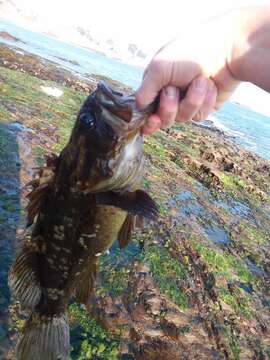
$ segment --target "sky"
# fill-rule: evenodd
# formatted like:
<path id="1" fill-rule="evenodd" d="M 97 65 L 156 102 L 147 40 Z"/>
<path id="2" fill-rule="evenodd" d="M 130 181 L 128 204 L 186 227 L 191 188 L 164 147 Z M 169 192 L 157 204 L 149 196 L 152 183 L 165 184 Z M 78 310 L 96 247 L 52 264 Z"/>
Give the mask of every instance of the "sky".
<path id="1" fill-rule="evenodd" d="M 73 0 L 12 0 L 21 8 L 22 8 L 30 14 L 36 14 L 50 25 L 52 24 L 62 27 L 76 25 L 80 22 L 84 26 L 88 26 L 95 29 L 106 36 L 110 34 L 114 37 L 122 38 L 124 40 L 132 40 L 141 42 L 151 48 L 156 48 L 189 26 L 193 23 L 195 24 L 206 19 L 235 7 L 270 3 L 270 0 L 165 0 L 161 1 L 153 0 Z"/>
<path id="2" fill-rule="evenodd" d="M 52 0 L 12 0 L 12 2 L 29 14 L 29 17 L 37 15 L 41 23 L 45 23 L 50 27 L 56 27 L 61 28 L 62 32 L 67 28 L 80 25 L 93 29 L 101 36 L 105 38 L 110 37 L 119 41 L 128 42 L 135 42 L 149 51 L 150 55 L 154 54 L 157 49 L 176 35 L 185 31 L 193 24 L 195 25 L 216 15 L 227 11 L 233 8 L 252 5 L 270 4 L 270 0 L 165 0 L 161 1 L 153 0 Z M 242 84 L 234 95 L 233 99 L 247 105 L 270 116 L 270 95 L 252 85 L 246 84 Z"/>

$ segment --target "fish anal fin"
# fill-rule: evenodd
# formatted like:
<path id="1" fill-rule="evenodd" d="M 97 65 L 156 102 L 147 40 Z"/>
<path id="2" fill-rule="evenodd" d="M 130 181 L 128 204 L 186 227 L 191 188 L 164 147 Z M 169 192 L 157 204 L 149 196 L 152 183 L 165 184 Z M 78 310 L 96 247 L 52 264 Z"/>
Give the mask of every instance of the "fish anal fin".
<path id="1" fill-rule="evenodd" d="M 141 190 L 137 190 L 133 192 L 126 192 L 120 193 L 111 191 L 102 193 L 96 195 L 97 201 L 100 204 L 109 205 L 121 208 L 122 209 L 133 215 L 136 215 L 147 218 L 151 220 L 155 220 L 157 218 L 159 211 L 157 206 L 155 202 L 145 191 Z"/>
<path id="2" fill-rule="evenodd" d="M 22 307 L 27 308 L 33 309 L 37 305 L 40 300 L 41 296 L 41 289 L 37 269 L 37 260 L 38 254 L 35 252 L 28 249 L 23 249 L 20 255 L 17 257 L 10 270 L 9 275 L 8 283 L 12 294 L 16 300 L 20 301 Z"/>
<path id="3" fill-rule="evenodd" d="M 26 322 L 17 344 L 15 352 L 16 360 L 56 360 L 58 359 L 65 360 L 69 359 L 69 328 L 67 316 L 66 314 L 58 314 L 53 316 L 47 317 L 43 315 L 39 315 L 38 313 L 33 313 L 30 318 Z"/>
<path id="4" fill-rule="evenodd" d="M 128 214 L 123 225 L 118 234 L 118 239 L 120 247 L 121 248 L 123 248 L 128 245 L 132 235 L 132 232 L 135 226 L 136 216 L 129 214 Z"/>
<path id="5" fill-rule="evenodd" d="M 75 288 L 75 301 L 78 303 L 87 305 L 92 294 L 94 289 L 96 277 L 97 276 L 98 264 L 98 258 L 96 257 L 88 260 L 88 263 L 84 268 L 83 272 L 81 273 Z"/>

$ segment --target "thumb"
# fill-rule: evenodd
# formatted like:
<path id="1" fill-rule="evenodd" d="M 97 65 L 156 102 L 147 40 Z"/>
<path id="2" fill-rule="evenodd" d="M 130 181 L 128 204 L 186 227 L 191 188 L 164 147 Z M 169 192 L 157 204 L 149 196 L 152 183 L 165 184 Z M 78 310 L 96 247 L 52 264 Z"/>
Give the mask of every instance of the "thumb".
<path id="1" fill-rule="evenodd" d="M 135 94 L 136 106 L 137 104 L 138 108 L 143 108 L 153 102 L 158 95 L 162 87 L 161 83 L 159 80 L 159 75 L 157 72 L 153 74 L 150 69 L 146 71 L 146 72 L 141 85 Z"/>

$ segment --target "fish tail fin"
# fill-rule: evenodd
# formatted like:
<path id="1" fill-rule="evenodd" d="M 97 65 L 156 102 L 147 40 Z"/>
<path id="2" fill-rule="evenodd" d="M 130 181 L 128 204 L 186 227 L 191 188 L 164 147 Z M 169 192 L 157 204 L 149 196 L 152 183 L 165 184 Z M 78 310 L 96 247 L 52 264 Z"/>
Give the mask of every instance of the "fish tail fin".
<path id="1" fill-rule="evenodd" d="M 8 283 L 12 294 L 16 300 L 20 301 L 23 308 L 28 308 L 32 309 L 39 303 L 41 296 L 41 288 L 37 271 L 37 260 L 38 255 L 37 252 L 24 248 L 19 256 L 18 255 L 10 270 L 9 275 Z"/>
<path id="2" fill-rule="evenodd" d="M 75 299 L 77 303 L 88 305 L 89 299 L 93 291 L 97 274 L 98 264 L 98 258 L 92 258 L 84 269 L 84 270 L 80 276 L 79 282 L 77 284 L 75 291 Z"/>
<path id="3" fill-rule="evenodd" d="M 31 315 L 30 319 L 26 321 L 22 333 L 19 338 L 15 352 L 15 356 L 16 360 L 67 360 L 69 357 L 69 328 L 67 316 L 65 313 L 57 316 L 56 315 L 52 316 L 40 315 L 35 313 Z"/>

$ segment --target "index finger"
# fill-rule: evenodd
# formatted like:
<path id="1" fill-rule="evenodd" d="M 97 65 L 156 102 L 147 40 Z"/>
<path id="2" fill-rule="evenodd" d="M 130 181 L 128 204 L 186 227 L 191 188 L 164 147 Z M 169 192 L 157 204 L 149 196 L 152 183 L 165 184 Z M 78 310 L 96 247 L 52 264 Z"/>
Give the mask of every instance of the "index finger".
<path id="1" fill-rule="evenodd" d="M 138 108 L 143 108 L 145 107 L 154 101 L 157 96 L 158 96 L 159 92 L 165 84 L 162 84 L 161 80 L 160 79 L 161 75 L 159 66 L 155 65 L 156 64 L 151 64 L 147 69 L 145 73 L 145 75 L 141 85 L 135 94 L 135 98 Z"/>

